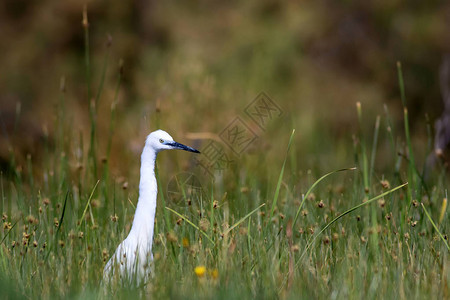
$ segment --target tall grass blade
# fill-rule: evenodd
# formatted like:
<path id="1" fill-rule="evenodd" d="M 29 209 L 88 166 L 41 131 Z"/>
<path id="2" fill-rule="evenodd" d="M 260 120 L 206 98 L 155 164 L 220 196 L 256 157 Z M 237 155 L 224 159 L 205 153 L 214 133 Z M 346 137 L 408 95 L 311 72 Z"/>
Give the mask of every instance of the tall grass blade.
<path id="1" fill-rule="evenodd" d="M 353 168 L 346 168 L 333 171 L 326 174 L 321 177 L 313 183 L 313 184 L 308 190 L 306 194 L 302 196 L 302 201 L 298 209 L 297 210 L 293 223 L 293 229 L 295 225 L 301 210 L 305 201 L 308 197 L 314 188 L 324 179 L 331 175 L 339 172 L 355 170 L 358 168 L 354 167 L 351 167 Z"/>
<path id="2" fill-rule="evenodd" d="M 97 180 L 97 181 L 89 197 L 85 207 L 82 215 L 79 221 L 79 225 L 78 225 L 77 229 L 78 231 L 81 226 L 82 222 L 84 218 L 88 208 L 90 204 L 90 202 L 92 198 L 98 184 L 99 184 L 100 180 Z"/>
<path id="3" fill-rule="evenodd" d="M 114 131 L 115 127 L 116 115 L 116 107 L 118 102 L 118 98 L 123 75 L 123 66 L 124 65 L 120 64 L 119 74 L 116 85 L 114 95 L 113 101 L 111 105 L 111 113 L 109 131 L 107 147 L 107 159 L 109 163 L 109 158 L 111 150 L 112 144 L 112 138 Z"/>
<path id="4" fill-rule="evenodd" d="M 403 75 L 402 70 L 401 62 L 399 61 L 397 61 L 397 69 L 399 85 L 401 95 L 401 99 L 403 107 L 406 107 L 406 99 L 405 92 Z"/>
<path id="5" fill-rule="evenodd" d="M 83 13 L 82 24 L 84 31 L 85 65 L 86 71 L 85 71 L 87 90 L 87 97 L 89 105 L 91 127 L 90 134 L 89 160 L 91 164 L 93 173 L 95 178 L 97 175 L 97 168 L 96 149 L 95 145 L 96 141 L 96 112 L 97 106 L 96 100 L 92 98 L 91 87 L 91 72 L 90 59 L 89 36 L 89 24 L 87 10 L 87 5 L 84 5 L 83 9 Z"/>
<path id="6" fill-rule="evenodd" d="M 378 115 L 376 119 L 372 148 L 371 154 L 370 165 L 369 178 L 369 182 L 371 181 L 372 177 L 373 177 L 375 164 L 377 147 L 378 143 L 379 130 L 380 126 L 380 116 Z"/>
<path id="7" fill-rule="evenodd" d="M 397 68 L 399 85 L 402 103 L 404 111 L 404 125 L 406 141 L 408 149 L 409 164 L 408 179 L 410 183 L 408 187 L 408 199 L 410 203 L 413 199 L 412 188 L 416 189 L 415 173 L 417 173 L 415 165 L 415 161 L 412 146 L 410 135 L 409 126 L 408 112 L 406 104 L 406 100 L 404 84 L 402 69 L 401 63 L 397 61 Z"/>
<path id="8" fill-rule="evenodd" d="M 426 209 L 425 208 L 422 202 L 421 205 L 427 217 L 431 223 L 434 228 L 437 232 L 441 239 L 444 243 L 449 251 L 450 251 L 450 249 L 449 245 L 444 237 L 432 219 L 430 215 Z"/>
<path id="9" fill-rule="evenodd" d="M 361 150 L 363 163 L 362 170 L 363 174 L 364 188 L 366 194 L 370 193 L 369 192 L 369 167 L 367 154 L 366 149 L 366 145 L 363 133 L 362 132 L 362 123 L 363 125 L 362 116 L 362 111 L 361 104 L 362 103 L 358 102 L 356 103 L 359 126 L 359 137 L 361 146 Z"/>
<path id="10" fill-rule="evenodd" d="M 392 153 L 396 153 L 396 144 L 394 138 L 393 132 L 394 130 L 390 115 L 389 110 L 387 105 L 385 103 L 384 107 L 386 122 L 386 131 L 387 131 L 391 147 L 391 149 Z"/>
<path id="11" fill-rule="evenodd" d="M 16 225 L 20 219 L 18 219 L 11 227 L 5 235 L 0 242 L 0 245 L 4 243 L 2 242 L 4 242 L 6 238 L 12 230 Z"/>
<path id="12" fill-rule="evenodd" d="M 299 260 L 297 263 L 298 264 L 317 238 L 320 235 L 327 229 L 337 221 L 346 215 L 354 211 L 379 199 L 384 197 L 393 192 L 402 188 L 407 185 L 408 185 L 408 182 L 407 182 L 403 184 L 383 193 L 377 196 L 372 198 L 367 201 L 357 205 L 351 208 L 335 218 L 321 229 L 312 239 L 312 241 L 308 243 Z"/>
<path id="13" fill-rule="evenodd" d="M 67 202 L 70 191 L 68 190 L 65 197 L 63 208 L 61 216 L 59 220 L 58 227 L 56 233 L 54 237 L 54 243 L 52 244 L 51 245 L 45 257 L 44 261 L 48 261 L 47 260 L 56 242 L 60 229 L 62 226 L 62 225 L 64 218 L 66 207 Z"/>
<path id="14" fill-rule="evenodd" d="M 284 172 L 285 166 L 287 159 L 290 147 L 292 143 L 294 134 L 295 134 L 295 129 L 293 129 L 289 140 L 285 156 L 284 160 L 280 173 L 277 184 L 276 190 L 274 196 L 270 213 L 270 218 L 268 219 L 272 219 L 273 215 L 277 202 L 279 194 L 283 176 Z"/>
<path id="15" fill-rule="evenodd" d="M 66 193 L 66 195 L 64 201 L 62 213 L 59 221 L 58 226 L 56 233 L 56 235 L 58 234 L 63 223 L 65 213 L 66 209 L 66 206 L 70 191 L 68 190 Z"/>
<path id="16" fill-rule="evenodd" d="M 375 166 L 376 154 L 378 142 L 378 136 L 380 124 L 380 116 L 377 116 L 375 126 L 373 141 L 371 155 L 369 174 L 369 185 L 371 184 Z M 371 245 L 373 252 L 376 254 L 377 258 L 379 253 L 378 240 L 378 234 L 374 233 L 374 237 L 371 241 Z M 372 207 L 371 211 L 372 225 L 376 229 L 378 225 L 377 218 L 377 209 L 376 207 Z M 371 194 L 369 194 L 370 198 Z"/>
<path id="17" fill-rule="evenodd" d="M 165 208 L 181 218 L 194 228 L 200 232 L 203 235 L 214 245 L 215 245 L 215 242 L 202 230 L 196 225 L 190 221 L 187 217 L 168 207 L 166 206 Z"/>
<path id="18" fill-rule="evenodd" d="M 99 85 L 95 99 L 95 104 L 97 108 L 98 106 L 99 100 L 102 92 L 108 64 L 110 54 L 111 50 L 111 36 L 108 35 L 107 40 L 108 38 L 107 45 L 107 51 L 105 56 L 101 74 L 100 84 Z"/>
<path id="19" fill-rule="evenodd" d="M 87 95 L 89 102 L 91 98 L 91 92 L 90 71 L 90 66 L 89 45 L 89 29 L 88 31 L 89 25 L 87 11 L 87 5 L 85 4 L 83 8 L 83 13 L 82 24 L 84 31 L 85 61 L 85 72 L 87 88 Z"/>
<path id="20" fill-rule="evenodd" d="M 256 208 L 252 211 L 242 218 L 237 222 L 229 228 L 224 232 L 225 236 L 227 234 L 239 225 L 262 207 L 266 204 L 264 202 L 263 204 Z"/>

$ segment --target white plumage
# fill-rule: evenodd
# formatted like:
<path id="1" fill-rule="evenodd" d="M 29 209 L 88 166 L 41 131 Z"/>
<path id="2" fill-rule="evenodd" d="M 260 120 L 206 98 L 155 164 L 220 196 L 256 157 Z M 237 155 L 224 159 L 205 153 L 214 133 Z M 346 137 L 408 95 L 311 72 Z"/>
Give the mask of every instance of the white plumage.
<path id="1" fill-rule="evenodd" d="M 150 263 L 153 259 L 152 250 L 152 246 L 157 197 L 157 183 L 154 170 L 156 158 L 158 153 L 163 150 L 179 149 L 197 153 L 201 153 L 195 149 L 176 142 L 173 139 L 168 133 L 162 130 L 158 130 L 151 133 L 147 136 L 144 148 L 141 157 L 141 162 L 139 192 L 139 197 L 132 226 L 127 238 L 118 246 L 115 252 L 104 268 L 103 279 L 108 282 L 118 271 L 121 279 L 130 282 L 138 284 L 147 281 L 150 271 Z"/>

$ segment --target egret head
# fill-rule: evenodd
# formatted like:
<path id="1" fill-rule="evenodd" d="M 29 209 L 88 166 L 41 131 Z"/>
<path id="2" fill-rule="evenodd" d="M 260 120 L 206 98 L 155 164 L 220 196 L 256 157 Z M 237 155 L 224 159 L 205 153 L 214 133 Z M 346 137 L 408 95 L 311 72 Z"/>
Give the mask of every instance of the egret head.
<path id="1" fill-rule="evenodd" d="M 163 150 L 176 150 L 176 149 L 188 151 L 196 153 L 200 153 L 200 151 L 185 145 L 179 143 L 174 141 L 172 137 L 166 132 L 162 130 L 156 130 L 148 135 L 146 140 L 145 147 L 149 147 L 153 149 L 156 153 Z"/>

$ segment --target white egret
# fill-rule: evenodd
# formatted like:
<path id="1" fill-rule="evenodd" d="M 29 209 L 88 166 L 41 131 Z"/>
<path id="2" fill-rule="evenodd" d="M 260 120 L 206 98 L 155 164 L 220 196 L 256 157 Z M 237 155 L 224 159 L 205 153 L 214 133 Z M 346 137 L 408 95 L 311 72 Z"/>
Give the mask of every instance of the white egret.
<path id="1" fill-rule="evenodd" d="M 158 153 L 163 150 L 179 149 L 196 153 L 200 153 L 198 150 L 176 142 L 173 139 L 168 133 L 162 130 L 158 130 L 151 133 L 147 136 L 144 148 L 141 157 L 140 179 L 139 190 L 139 197 L 135 212 L 133 223 L 130 231 L 127 237 L 117 248 L 115 252 L 104 268 L 103 276 L 105 281 L 109 281 L 114 274 L 118 272 L 121 279 L 130 282 L 141 283 L 146 281 L 150 272 L 150 263 L 153 259 L 152 250 L 152 245 L 157 198 L 157 182 L 154 171 L 155 167 L 155 161 Z"/>

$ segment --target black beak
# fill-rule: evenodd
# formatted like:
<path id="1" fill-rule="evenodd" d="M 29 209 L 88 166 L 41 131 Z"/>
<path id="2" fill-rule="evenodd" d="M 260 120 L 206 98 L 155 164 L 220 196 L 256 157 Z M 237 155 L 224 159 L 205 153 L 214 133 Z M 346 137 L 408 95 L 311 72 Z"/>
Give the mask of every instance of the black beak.
<path id="1" fill-rule="evenodd" d="M 196 153 L 200 153 L 201 152 L 193 148 L 182 144 L 177 142 L 171 142 L 167 144 L 175 148 L 173 149 L 178 149 L 187 151 Z"/>

